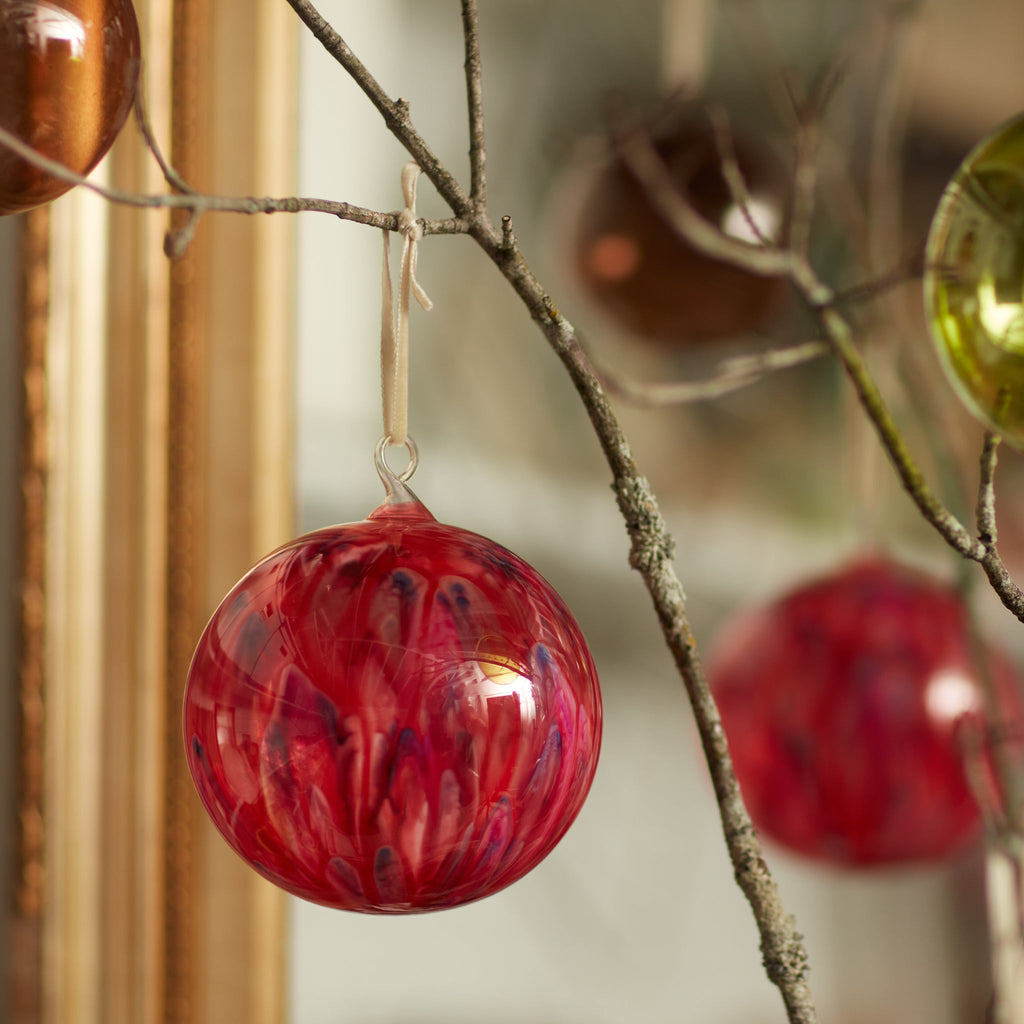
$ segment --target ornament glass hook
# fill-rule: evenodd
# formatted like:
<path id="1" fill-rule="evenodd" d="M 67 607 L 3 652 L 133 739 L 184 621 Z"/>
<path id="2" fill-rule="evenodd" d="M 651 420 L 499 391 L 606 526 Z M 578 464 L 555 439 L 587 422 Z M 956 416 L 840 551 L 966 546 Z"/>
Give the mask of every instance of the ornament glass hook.
<path id="1" fill-rule="evenodd" d="M 396 474 L 387 461 L 387 449 L 392 443 L 390 435 L 386 435 L 377 442 L 375 450 L 375 464 L 385 490 L 388 503 L 398 503 L 418 500 L 406 485 L 415 472 L 419 461 L 418 447 L 412 437 L 407 435 L 403 443 L 409 453 L 409 460 L 405 469 Z"/>

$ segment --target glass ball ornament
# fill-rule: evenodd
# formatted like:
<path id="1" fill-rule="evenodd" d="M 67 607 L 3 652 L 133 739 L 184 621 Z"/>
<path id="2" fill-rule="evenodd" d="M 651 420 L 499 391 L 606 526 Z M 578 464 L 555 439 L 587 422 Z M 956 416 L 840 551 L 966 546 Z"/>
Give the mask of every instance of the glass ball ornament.
<path id="1" fill-rule="evenodd" d="M 0 0 L 0 125 L 45 156 L 81 175 L 87 175 L 107 152 L 122 127 L 134 102 L 140 66 L 140 37 L 132 0 Z M 20 212 L 51 201 L 71 189 L 71 183 L 51 175 L 0 145 L 0 215 Z"/>
<path id="2" fill-rule="evenodd" d="M 942 195 L 931 224 L 926 247 L 924 298 L 930 327 L 944 371 L 955 391 L 975 417 L 1014 446 L 1024 447 L 1024 114 L 997 129 L 974 148 L 963 161 Z"/>
<path id="3" fill-rule="evenodd" d="M 682 347 L 747 335 L 770 328 L 783 310 L 789 287 L 782 278 L 754 274 L 724 261 L 712 259 L 695 249 L 667 222 L 623 159 L 613 153 L 586 184 L 569 256 L 584 293 L 607 318 L 637 338 L 662 347 Z M 676 187 L 706 221 L 732 236 L 755 242 L 758 236 L 734 199 L 721 171 L 722 160 L 712 130 L 705 120 L 689 117 L 653 138 L 653 145 L 665 163 Z M 785 177 L 766 153 L 743 139 L 736 140 L 737 161 L 750 191 L 749 214 L 764 237 L 776 238 L 785 221 Z"/>
<path id="4" fill-rule="evenodd" d="M 602 705 L 595 667 L 579 626 L 556 592 L 531 566 L 501 546 L 472 532 L 438 522 L 378 455 L 389 496 L 366 520 L 314 531 L 281 547 L 249 571 L 225 597 L 202 634 L 188 675 L 182 715 L 189 769 L 206 810 L 229 844 L 264 877 L 299 897 L 335 908 L 380 914 L 428 911 L 469 903 L 503 889 L 537 865 L 558 843 L 580 811 L 596 771 L 602 727 Z"/>
<path id="5" fill-rule="evenodd" d="M 966 850 L 979 836 L 982 814 L 965 769 L 967 756 L 976 757 L 978 772 L 996 792 L 990 756 L 992 738 L 1008 743 L 1023 724 L 1019 678 L 1006 655 L 988 644 L 983 661 L 998 693 L 998 715 L 988 709 L 966 608 L 955 588 L 884 556 L 865 556 L 826 576 L 806 583 L 767 605 L 738 613 L 720 632 L 708 663 L 708 675 L 734 760 L 737 778 L 756 829 L 797 854 L 834 865 L 857 867 L 938 862 Z"/>

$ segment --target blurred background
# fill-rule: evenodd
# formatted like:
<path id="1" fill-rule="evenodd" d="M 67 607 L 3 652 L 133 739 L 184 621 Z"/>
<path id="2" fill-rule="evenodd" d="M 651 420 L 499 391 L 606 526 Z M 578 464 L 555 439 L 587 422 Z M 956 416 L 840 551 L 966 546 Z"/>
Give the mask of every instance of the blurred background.
<path id="1" fill-rule="evenodd" d="M 735 886 L 684 696 L 641 584 L 627 566 L 627 542 L 597 445 L 567 378 L 507 285 L 467 239 L 429 236 L 421 245 L 419 278 L 436 305 L 428 315 L 413 307 L 410 424 L 422 456 L 413 488 L 437 518 L 493 537 L 533 563 L 561 591 L 591 641 L 607 704 L 602 759 L 588 804 L 555 853 L 521 883 L 475 906 L 411 919 L 363 919 L 296 902 L 290 906 L 289 1004 L 294 1022 L 662 1022 L 766 1024 L 785 1020 L 782 1004 L 762 973 L 754 923 Z M 1024 100 L 1024 74 L 1012 51 L 1024 28 L 1024 11 L 1014 2 L 855 3 L 566 0 L 494 0 L 481 6 L 491 215 L 511 214 L 520 248 L 601 367 L 620 383 L 700 380 L 729 355 L 814 339 L 814 325 L 787 295 L 771 316 L 721 340 L 644 337 L 588 292 L 578 240 L 607 214 L 606 204 L 588 194 L 607 154 L 611 119 L 657 120 L 669 99 L 720 104 L 742 140 L 791 169 L 793 132 L 777 100 L 783 72 L 810 87 L 835 69 L 837 85 L 823 125 L 822 201 L 811 243 L 817 267 L 840 291 L 889 274 L 918 258 L 936 197 L 975 139 L 1017 111 Z M 835 365 L 824 359 L 773 376 L 721 400 L 653 409 L 618 401 L 617 409 L 678 541 L 678 564 L 699 644 L 707 648 L 727 614 L 878 543 L 949 576 L 954 563 L 917 517 L 876 448 Z M 769 846 L 769 860 L 809 948 L 822 1019 L 838 1024 L 888 1021 L 981 1022 L 990 1000 L 981 856 L 936 869 L 846 873 L 817 867 Z M 298 477 L 302 528 L 361 518 L 381 500 L 371 452 L 381 430 L 378 379 L 380 238 L 356 225 L 309 217 L 298 228 Z M 461 44 L 457 12 L 441 0 L 378 0 L 372 5 L 325 0 L 321 10 L 389 91 L 408 100 L 418 129 L 461 180 L 468 180 Z M 955 413 L 922 331 L 918 282 L 913 279 L 849 310 L 895 410 L 955 509 L 969 511 L 981 431 Z M 299 191 L 386 210 L 400 207 L 399 174 L 405 158 L 363 98 L 311 40 L 301 39 Z M 1019 628 L 982 597 L 985 627 L 1020 653 Z M 1009 452 L 1001 465 L 1002 508 L 1011 509 L 1020 469 Z M 424 180 L 417 209 L 428 217 L 447 212 Z M 730 305 L 713 273 L 700 282 L 711 305 Z M 1012 512 L 1003 512 L 1008 556 L 1020 544 Z"/>

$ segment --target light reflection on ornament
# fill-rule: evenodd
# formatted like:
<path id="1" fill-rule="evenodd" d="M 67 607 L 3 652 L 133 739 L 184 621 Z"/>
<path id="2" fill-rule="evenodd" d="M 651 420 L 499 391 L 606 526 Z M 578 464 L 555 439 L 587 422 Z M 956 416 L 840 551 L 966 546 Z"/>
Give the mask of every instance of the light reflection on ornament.
<path id="1" fill-rule="evenodd" d="M 744 208 L 736 204 L 730 205 L 721 216 L 720 227 L 723 233 L 731 237 L 753 244 L 764 241 L 777 242 L 782 227 L 781 220 L 781 213 L 778 203 L 769 201 L 763 198 L 752 197 Z"/>
<path id="2" fill-rule="evenodd" d="M 984 711 L 982 696 L 976 681 L 962 670 L 951 669 L 936 674 L 927 684 L 924 695 L 926 711 L 932 720 L 939 723 L 954 723 L 964 714 L 980 714 Z"/>

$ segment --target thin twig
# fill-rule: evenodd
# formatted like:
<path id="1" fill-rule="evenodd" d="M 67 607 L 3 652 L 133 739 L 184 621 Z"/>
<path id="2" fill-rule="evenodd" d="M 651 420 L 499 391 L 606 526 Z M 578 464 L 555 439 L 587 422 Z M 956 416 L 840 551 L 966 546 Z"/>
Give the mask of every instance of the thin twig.
<path id="1" fill-rule="evenodd" d="M 775 245 L 777 239 L 766 237 L 764 229 L 754 216 L 752 198 L 737 157 L 732 131 L 728 116 L 720 104 L 713 104 L 708 107 L 707 114 L 711 124 L 713 136 L 718 154 L 721 172 L 733 202 L 739 210 L 752 237 L 763 247 Z"/>
<path id="2" fill-rule="evenodd" d="M 991 431 L 986 431 L 980 464 L 978 496 L 976 506 L 976 521 L 979 540 L 984 552 L 980 560 L 983 570 L 1005 606 L 1024 622 L 1024 592 L 1014 583 L 1004 565 L 998 552 L 997 542 L 998 538 L 994 481 L 1000 438 Z"/>
<path id="3" fill-rule="evenodd" d="M 827 354 L 830 347 L 823 341 L 809 341 L 797 345 L 723 360 L 714 376 L 697 381 L 649 382 L 632 381 L 617 374 L 601 372 L 602 382 L 609 392 L 636 406 L 654 408 L 717 399 L 755 383 L 768 374 L 802 364 Z"/>
<path id="4" fill-rule="evenodd" d="M 995 508 L 995 494 L 994 483 L 1000 437 L 991 431 L 986 431 L 980 461 L 978 496 L 976 507 L 976 517 L 977 531 L 980 542 L 987 547 L 993 547 L 997 541 L 997 530 Z"/>
<path id="5" fill-rule="evenodd" d="M 845 306 L 869 302 L 888 291 L 902 286 L 911 281 L 920 279 L 924 270 L 924 252 L 920 251 L 908 256 L 897 266 L 866 281 L 835 291 L 835 300 L 838 305 Z"/>
<path id="6" fill-rule="evenodd" d="M 964 599 L 968 612 L 974 664 L 981 683 L 985 699 L 987 729 L 985 743 L 998 783 L 998 793 L 1003 805 L 1002 817 L 1007 827 L 1017 836 L 1021 836 L 1021 816 L 1024 811 L 1021 782 L 1006 737 L 997 735 L 1001 719 L 1005 717 L 1006 706 L 976 617 L 969 602 Z M 987 552 L 996 550 L 997 534 L 994 485 L 1000 439 L 993 431 L 986 431 L 979 463 L 979 479 L 976 506 L 976 523 L 978 535 Z M 1014 722 L 1013 726 L 1019 730 L 1021 722 Z"/>
<path id="7" fill-rule="evenodd" d="M 626 165 L 642 186 L 651 202 L 668 224 L 705 256 L 734 263 L 755 274 L 765 276 L 789 276 L 792 260 L 789 251 L 778 247 L 750 243 L 726 234 L 700 216 L 687 199 L 676 187 L 670 173 L 649 138 L 635 129 L 617 140 L 617 150 Z"/>
<path id="8" fill-rule="evenodd" d="M 348 203 L 303 197 L 232 197 L 199 193 L 189 188 L 187 192 L 167 194 L 134 193 L 110 187 L 84 177 L 33 149 L 7 130 L 0 126 L 0 145 L 10 149 L 22 158 L 56 178 L 88 190 L 114 204 L 145 209 L 179 209 L 197 212 L 227 212 L 251 215 L 259 214 L 313 212 L 329 214 L 341 219 L 381 229 L 399 230 L 398 213 L 375 211 Z M 443 219 L 420 219 L 424 235 L 468 233 L 469 224 L 461 218 Z"/>
<path id="9" fill-rule="evenodd" d="M 836 294 L 821 280 L 806 257 L 787 248 L 753 246 L 734 239 L 700 218 L 683 196 L 679 194 L 649 141 L 635 134 L 622 147 L 623 155 L 669 224 L 693 246 L 712 258 L 724 260 L 755 273 L 783 274 L 789 277 L 808 306 L 816 313 L 827 340 L 852 383 L 859 400 L 903 486 L 923 516 L 956 553 L 980 563 L 1001 602 L 1024 623 L 1024 594 L 1011 578 L 994 546 L 988 547 L 976 539 L 932 491 L 916 463 L 865 362 L 853 341 L 851 326 L 838 308 Z"/>
<path id="10" fill-rule="evenodd" d="M 821 133 L 820 127 L 827 107 L 833 96 L 843 73 L 841 64 L 837 61 L 832 64 L 828 72 L 813 91 L 810 99 L 795 111 L 793 184 L 788 239 L 790 250 L 803 259 L 807 256 L 816 208 L 820 172 L 819 149 Z"/>
<path id="11" fill-rule="evenodd" d="M 402 100 L 392 101 L 382 86 L 309 0 L 286 0 L 297 15 L 330 56 L 341 65 L 379 113 L 392 134 L 404 147 L 453 212 L 457 219 L 475 219 L 476 212 L 471 198 L 412 125 L 407 102 Z"/>
<path id="12" fill-rule="evenodd" d="M 1005 607 L 1014 614 L 1019 621 L 1024 622 L 1024 593 L 1014 581 L 1005 566 L 995 545 L 987 548 L 980 562 L 992 588 L 998 596 Z"/>
<path id="13" fill-rule="evenodd" d="M 854 387 L 860 401 L 905 489 L 923 516 L 955 552 L 980 564 L 1001 602 L 1019 621 L 1024 622 L 1024 591 L 1013 581 L 994 544 L 974 539 L 969 532 L 933 493 L 913 458 L 862 356 L 853 343 L 850 325 L 835 307 L 831 291 L 819 280 L 807 261 L 799 260 L 794 263 L 793 280 L 812 308 L 816 309 L 828 339 Z M 986 441 L 987 465 L 994 467 L 994 440 Z M 985 519 L 986 528 L 994 528 L 994 519 Z"/>
<path id="14" fill-rule="evenodd" d="M 983 548 L 932 492 L 912 457 L 900 432 L 861 354 L 854 343 L 849 323 L 836 307 L 834 293 L 822 282 L 806 259 L 794 259 L 792 279 L 809 306 L 816 311 L 828 341 L 847 374 L 869 419 L 872 423 L 904 487 L 924 517 L 940 534 L 952 548 L 964 557 L 979 561 L 984 553 Z"/>
<path id="15" fill-rule="evenodd" d="M 165 157 L 152 126 L 144 91 L 144 76 L 139 76 L 134 106 L 134 111 L 137 125 L 148 149 L 160 167 L 165 180 L 171 188 L 186 194 L 195 194 L 195 190 L 190 186 Z"/>
<path id="16" fill-rule="evenodd" d="M 462 0 L 466 87 L 467 93 L 470 148 L 469 152 L 471 179 L 470 195 L 477 212 L 485 213 L 487 202 L 485 124 L 482 91 L 482 71 L 477 0 Z"/>
<path id="17" fill-rule="evenodd" d="M 511 216 L 506 214 L 502 218 L 501 222 L 502 236 L 502 246 L 509 252 L 515 252 L 516 242 Z"/>

